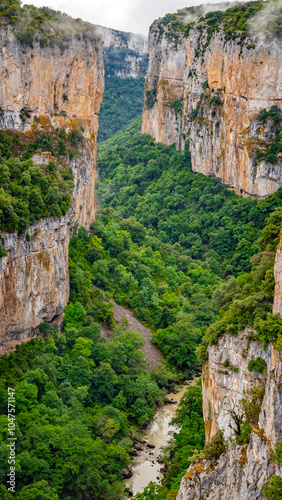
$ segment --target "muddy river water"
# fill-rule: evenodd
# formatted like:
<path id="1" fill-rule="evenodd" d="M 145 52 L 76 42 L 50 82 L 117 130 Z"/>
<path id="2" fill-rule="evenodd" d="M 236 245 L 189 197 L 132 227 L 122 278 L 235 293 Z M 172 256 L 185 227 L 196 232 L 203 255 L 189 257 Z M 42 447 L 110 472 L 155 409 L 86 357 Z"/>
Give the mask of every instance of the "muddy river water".
<path id="1" fill-rule="evenodd" d="M 161 453 L 163 447 L 167 444 L 170 439 L 172 434 L 177 431 L 177 427 L 169 425 L 170 421 L 174 418 L 178 404 L 190 383 L 184 385 L 177 390 L 177 394 L 171 393 L 166 396 L 177 403 L 175 404 L 169 404 L 162 407 L 156 412 L 154 419 L 147 428 L 144 437 L 145 444 L 143 444 L 143 448 L 134 459 L 134 463 L 131 469 L 133 473 L 132 477 L 126 481 L 126 487 L 133 492 L 134 495 L 143 491 L 150 481 L 160 483 L 160 479 L 162 478 L 162 474 L 160 470 L 163 465 L 158 462 L 158 458 Z M 155 446 L 153 448 L 148 447 L 147 444 Z"/>

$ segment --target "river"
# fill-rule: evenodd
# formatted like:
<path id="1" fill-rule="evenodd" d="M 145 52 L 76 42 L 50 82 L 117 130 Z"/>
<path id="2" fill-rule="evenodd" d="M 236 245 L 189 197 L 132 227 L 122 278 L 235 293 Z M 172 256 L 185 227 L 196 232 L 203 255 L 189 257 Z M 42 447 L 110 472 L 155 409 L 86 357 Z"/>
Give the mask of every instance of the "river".
<path id="1" fill-rule="evenodd" d="M 154 419 L 147 428 L 144 437 L 144 441 L 146 441 L 138 455 L 134 460 L 134 463 L 131 469 L 133 474 L 131 478 L 126 481 L 126 487 L 133 492 L 133 496 L 137 493 L 141 493 L 151 480 L 159 484 L 162 477 L 161 469 L 162 465 L 158 462 L 158 458 L 164 446 L 166 446 L 171 437 L 172 433 L 177 432 L 177 427 L 169 425 L 170 421 L 174 418 L 179 401 L 184 394 L 187 388 L 191 383 L 182 386 L 178 389 L 176 394 L 171 393 L 166 396 L 178 404 L 170 404 L 162 406 L 156 413 Z M 156 447 L 152 449 L 148 447 L 147 443 Z"/>

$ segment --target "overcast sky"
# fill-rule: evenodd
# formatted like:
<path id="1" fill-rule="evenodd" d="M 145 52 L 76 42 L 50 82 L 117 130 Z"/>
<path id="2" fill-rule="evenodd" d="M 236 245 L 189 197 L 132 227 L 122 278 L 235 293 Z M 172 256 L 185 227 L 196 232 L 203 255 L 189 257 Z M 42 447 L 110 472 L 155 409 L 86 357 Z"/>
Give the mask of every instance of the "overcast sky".
<path id="1" fill-rule="evenodd" d="M 80 18 L 87 21 L 104 26 L 124 31 L 147 34 L 149 26 L 155 19 L 168 13 L 176 12 L 177 9 L 208 2 L 197 0 L 30 0 L 25 3 L 31 3 L 37 6 L 48 6 L 54 9 L 65 12 L 75 18 Z M 211 3 L 218 3 L 222 0 L 207 0 Z"/>

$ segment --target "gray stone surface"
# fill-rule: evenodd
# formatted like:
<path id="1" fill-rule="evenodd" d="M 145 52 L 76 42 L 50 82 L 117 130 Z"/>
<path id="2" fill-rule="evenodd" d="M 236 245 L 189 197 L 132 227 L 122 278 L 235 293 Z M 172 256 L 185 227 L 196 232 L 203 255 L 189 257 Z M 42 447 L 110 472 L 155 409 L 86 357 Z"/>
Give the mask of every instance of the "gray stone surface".
<path id="1" fill-rule="evenodd" d="M 115 322 L 117 323 L 123 318 L 127 319 L 128 323 L 128 329 L 131 329 L 136 332 L 141 334 L 144 339 L 145 339 L 145 343 L 141 350 L 144 354 L 144 357 L 148 363 L 148 370 L 154 368 L 162 361 L 163 357 L 159 349 L 151 343 L 152 336 L 152 332 L 146 328 L 143 324 L 134 317 L 132 311 L 126 309 L 113 301 L 114 317 Z M 113 334 L 108 330 L 102 327 L 101 334 L 107 341 L 111 340 Z"/>

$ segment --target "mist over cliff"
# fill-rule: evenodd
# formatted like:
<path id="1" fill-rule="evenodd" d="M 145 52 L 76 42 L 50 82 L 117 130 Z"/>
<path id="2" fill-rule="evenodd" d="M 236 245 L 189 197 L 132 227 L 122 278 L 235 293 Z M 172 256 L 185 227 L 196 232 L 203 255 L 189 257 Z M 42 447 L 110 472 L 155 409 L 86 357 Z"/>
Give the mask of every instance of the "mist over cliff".
<path id="1" fill-rule="evenodd" d="M 197 22 L 191 21 L 186 24 L 187 14 L 182 11 L 154 22 L 150 28 L 149 41 L 149 65 L 145 86 L 146 98 L 143 113 L 143 132 L 151 135 L 155 140 L 168 144 L 176 143 L 178 148 L 184 149 L 185 142 L 189 141 L 192 158 L 193 170 L 221 178 L 222 182 L 242 193 L 262 197 L 273 192 L 281 186 L 281 148 L 277 143 L 279 139 L 274 130 L 276 121 L 271 123 L 271 115 L 261 121 L 263 110 L 276 109 L 280 121 L 281 103 L 281 42 L 279 28 L 280 5 L 276 2 L 262 6 L 258 1 L 255 5 L 236 6 L 223 11 L 216 11 L 202 16 Z M 254 20 L 263 18 L 267 8 L 274 15 L 265 18 L 260 37 L 250 31 L 250 25 L 261 26 Z M 189 9 L 191 16 L 198 12 L 199 7 Z M 270 149 L 277 152 L 274 156 L 269 156 Z"/>

